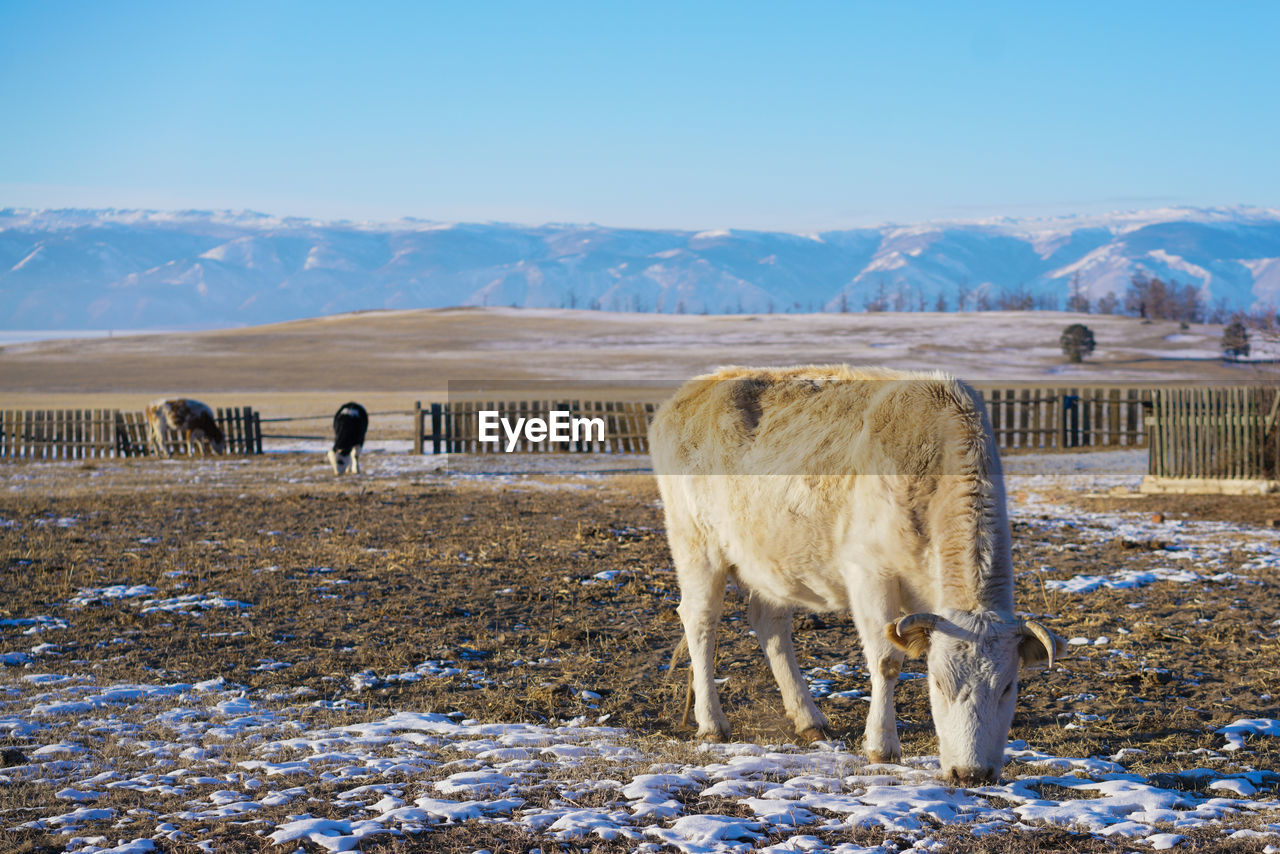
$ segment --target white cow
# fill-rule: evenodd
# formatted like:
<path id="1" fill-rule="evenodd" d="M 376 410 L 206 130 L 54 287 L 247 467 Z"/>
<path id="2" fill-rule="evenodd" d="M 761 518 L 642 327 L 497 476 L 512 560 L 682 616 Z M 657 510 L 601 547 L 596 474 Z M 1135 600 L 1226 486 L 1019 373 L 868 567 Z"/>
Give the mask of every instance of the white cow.
<path id="1" fill-rule="evenodd" d="M 979 394 L 949 376 L 835 366 L 771 369 L 729 368 L 689 381 L 658 412 L 648 433 L 681 592 L 680 614 L 689 648 L 698 735 L 705 740 L 727 740 L 730 730 L 713 681 L 713 648 L 727 580 L 749 593 L 749 617 L 798 734 L 807 739 L 823 738 L 829 725 L 815 704 L 796 663 L 791 634 L 793 609 L 852 612 L 871 678 L 871 698 L 863 749 L 872 762 L 900 757 L 893 694 L 905 654 L 927 655 L 930 695 L 944 779 L 969 785 L 997 779 L 1014 711 L 1019 663 L 1052 662 L 1067 650 L 1063 640 L 1038 623 L 1014 617 L 1011 541 L 998 455 Z"/>

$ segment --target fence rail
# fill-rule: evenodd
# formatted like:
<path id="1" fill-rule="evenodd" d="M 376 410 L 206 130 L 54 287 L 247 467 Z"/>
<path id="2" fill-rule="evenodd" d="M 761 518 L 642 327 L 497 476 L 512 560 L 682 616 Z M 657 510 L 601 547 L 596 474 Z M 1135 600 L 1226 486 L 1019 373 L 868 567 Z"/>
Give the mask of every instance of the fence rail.
<path id="1" fill-rule="evenodd" d="M 143 456 L 151 453 L 145 416 L 142 412 L 105 409 L 74 409 L 70 410 L 0 410 L 0 459 L 63 460 Z M 216 408 L 215 419 L 224 433 L 227 453 L 246 455 L 263 453 L 259 414 L 250 407 Z M 168 442 L 170 453 L 186 454 L 185 444 L 175 440 Z"/>

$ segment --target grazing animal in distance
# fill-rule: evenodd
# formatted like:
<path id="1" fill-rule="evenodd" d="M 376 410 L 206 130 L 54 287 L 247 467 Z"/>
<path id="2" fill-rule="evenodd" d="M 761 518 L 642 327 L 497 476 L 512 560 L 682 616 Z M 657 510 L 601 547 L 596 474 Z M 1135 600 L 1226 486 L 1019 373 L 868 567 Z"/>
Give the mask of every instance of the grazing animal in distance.
<path id="1" fill-rule="evenodd" d="M 214 453 L 221 454 L 225 452 L 225 438 L 223 432 L 215 420 L 213 411 L 205 403 L 189 398 L 160 398 L 148 404 L 145 411 L 148 427 L 149 442 L 153 451 L 159 456 L 170 457 L 169 443 L 173 437 L 185 443 L 187 455 Z"/>
<path id="2" fill-rule="evenodd" d="M 355 402 L 349 402 L 342 405 L 335 414 L 333 419 L 334 445 L 326 454 L 336 476 L 343 474 L 349 466 L 353 474 L 359 474 L 359 453 L 365 440 L 368 426 L 368 414 L 363 406 Z"/>
<path id="3" fill-rule="evenodd" d="M 863 748 L 871 762 L 895 761 L 902 754 L 895 721 L 894 690 L 906 655 L 926 657 L 931 708 L 938 736 L 942 779 L 969 786 L 998 779 L 1015 705 L 1019 664 L 1052 663 L 1067 650 L 1063 640 L 1039 623 L 1014 616 L 1011 539 L 998 454 L 981 396 L 947 374 L 849 368 L 838 365 L 768 369 L 728 368 L 688 381 L 658 410 L 648 434 L 681 593 L 679 609 L 689 653 L 697 735 L 707 741 L 726 741 L 731 731 L 713 680 L 714 643 L 728 580 L 749 595 L 748 617 L 782 693 L 785 709 L 801 738 L 824 738 L 829 728 L 798 667 L 792 642 L 792 609 L 852 612 L 870 676 L 871 694 Z"/>

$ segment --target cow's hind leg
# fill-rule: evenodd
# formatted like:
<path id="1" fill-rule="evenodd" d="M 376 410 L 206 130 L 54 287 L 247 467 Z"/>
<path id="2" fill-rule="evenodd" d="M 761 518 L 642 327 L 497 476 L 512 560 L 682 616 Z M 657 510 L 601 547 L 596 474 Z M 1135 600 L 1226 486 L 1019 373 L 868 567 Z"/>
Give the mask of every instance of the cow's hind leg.
<path id="1" fill-rule="evenodd" d="M 678 537 L 673 537 L 673 552 L 681 593 L 681 601 L 677 609 L 683 624 L 689 651 L 694 699 L 694 716 L 698 725 L 697 736 L 704 741 L 726 742 L 730 734 L 729 723 L 722 710 L 714 680 L 714 661 L 715 641 L 723 605 L 728 567 L 719 555 L 711 555 L 700 545 L 680 544 Z"/>
<path id="2" fill-rule="evenodd" d="M 828 723 L 825 717 L 818 709 L 798 667 L 792 639 L 792 609 L 767 603 L 757 596 L 752 596 L 748 610 L 749 619 L 781 692 L 786 711 L 800 738 L 810 741 L 826 738 Z"/>
<path id="3" fill-rule="evenodd" d="M 871 694 L 863 746 L 865 755 L 873 762 L 897 761 L 902 754 L 896 727 L 894 693 L 904 658 L 904 653 L 892 645 L 884 636 L 884 626 L 893 619 L 899 610 L 897 599 L 885 589 L 864 589 L 856 596 L 851 597 L 853 603 L 852 612 L 862 643 L 871 683 Z"/>

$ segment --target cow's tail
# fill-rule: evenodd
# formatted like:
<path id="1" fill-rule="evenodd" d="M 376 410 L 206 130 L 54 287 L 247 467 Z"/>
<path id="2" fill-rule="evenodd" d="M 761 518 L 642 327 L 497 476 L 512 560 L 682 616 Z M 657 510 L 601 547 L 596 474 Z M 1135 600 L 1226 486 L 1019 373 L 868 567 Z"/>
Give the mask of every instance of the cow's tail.
<path id="1" fill-rule="evenodd" d="M 667 681 L 674 681 L 677 669 L 683 662 L 689 658 L 688 644 L 686 635 L 682 633 L 678 642 L 672 652 L 668 667 Z M 681 726 L 687 726 L 692 708 L 693 698 L 693 679 L 692 668 L 689 668 L 685 691 L 684 705 L 680 723 Z"/>
<path id="2" fill-rule="evenodd" d="M 689 649 L 686 635 L 682 634 L 676 646 L 673 650 L 668 667 L 668 681 L 674 681 L 676 671 L 680 664 L 689 659 Z M 680 722 L 680 726 L 688 726 L 694 702 L 693 673 L 691 666 L 688 670 L 683 708 Z M 718 649 L 718 636 L 713 651 L 713 661 Z"/>

